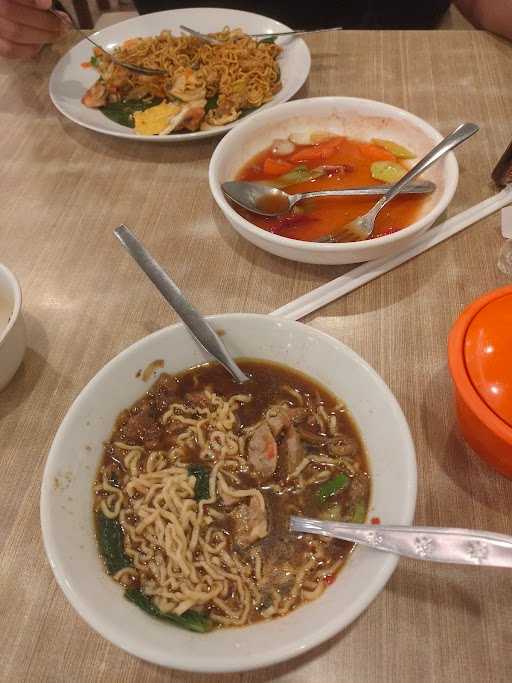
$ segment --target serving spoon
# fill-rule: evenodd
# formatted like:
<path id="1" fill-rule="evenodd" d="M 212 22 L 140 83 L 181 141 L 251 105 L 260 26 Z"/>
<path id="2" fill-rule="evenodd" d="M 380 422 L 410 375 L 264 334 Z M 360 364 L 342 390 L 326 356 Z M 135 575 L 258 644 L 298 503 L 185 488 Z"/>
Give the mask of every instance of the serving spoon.
<path id="1" fill-rule="evenodd" d="M 181 319 L 199 344 L 218 361 L 232 376 L 240 384 L 247 382 L 250 378 L 242 371 L 230 355 L 220 338 L 206 319 L 193 307 L 173 281 L 142 244 L 124 224 L 114 230 L 114 234 Z"/>
<path id="2" fill-rule="evenodd" d="M 373 233 L 376 218 L 380 211 L 408 185 L 411 181 L 450 151 L 476 133 L 479 129 L 478 125 L 471 123 L 466 123 L 460 125 L 440 142 L 406 173 L 367 213 L 346 224 L 338 231 L 316 241 L 329 242 L 365 240 Z"/>
<path id="3" fill-rule="evenodd" d="M 291 532 L 308 533 L 337 538 L 365 545 L 377 550 L 428 561 L 512 568 L 512 537 L 496 533 L 455 528 L 421 527 L 359 524 L 338 522 L 291 516 L 289 526 Z"/>
<path id="4" fill-rule="evenodd" d="M 301 193 L 289 194 L 278 188 L 263 184 L 243 181 L 229 181 L 222 183 L 221 188 L 228 198 L 240 206 L 257 214 L 270 217 L 286 214 L 299 202 L 305 199 L 321 197 L 330 197 L 380 195 L 384 195 L 394 186 L 387 184 L 330 190 L 323 190 Z M 437 187 L 432 181 L 422 181 L 424 182 L 409 185 L 401 190 L 401 194 L 424 194 L 433 192 Z"/>

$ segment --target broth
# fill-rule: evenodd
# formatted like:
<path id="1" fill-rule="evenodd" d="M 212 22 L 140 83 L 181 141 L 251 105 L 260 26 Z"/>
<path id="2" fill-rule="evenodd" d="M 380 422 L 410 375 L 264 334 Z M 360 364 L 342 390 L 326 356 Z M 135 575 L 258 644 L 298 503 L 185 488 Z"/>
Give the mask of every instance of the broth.
<path id="1" fill-rule="evenodd" d="M 386 161 L 406 171 L 402 160 L 386 149 L 375 144 L 332 135 L 326 142 L 315 145 L 295 145 L 292 153 L 276 157 L 271 146 L 251 158 L 237 174 L 236 180 L 267 183 L 284 189 L 289 194 L 383 184 L 372 175 L 372 164 L 379 161 Z M 266 217 L 253 213 L 233 204 L 233 208 L 250 222 L 267 231 L 289 238 L 307 241 L 314 241 L 331 234 L 335 235 L 349 222 L 369 211 L 379 198 L 378 196 L 315 198 L 302 201 L 289 212 L 279 217 Z M 425 197 L 420 195 L 401 195 L 390 202 L 378 215 L 372 237 L 377 237 L 395 232 L 413 223 L 419 216 Z M 310 171 L 322 170 L 310 177 L 304 172 L 305 179 L 298 182 L 286 182 L 289 174 L 293 180 L 294 170 L 300 168 Z M 273 204 L 269 207 L 262 207 L 272 211 L 282 209 Z M 347 238 L 340 235 L 340 241 Z"/>
<path id="2" fill-rule="evenodd" d="M 307 601 L 319 596 L 340 570 L 353 545 L 343 541 L 288 532 L 290 514 L 364 522 L 371 489 L 365 450 L 352 419 L 336 397 L 311 379 L 282 365 L 245 359 L 238 364 L 251 379 L 242 386 L 234 382 L 222 367 L 214 363 L 196 367 L 174 377 L 163 373 L 145 396 L 118 417 L 111 439 L 106 444 L 95 484 L 95 509 L 99 545 L 108 572 L 127 588 L 127 596 L 154 616 L 167 617 L 177 625 L 204 631 L 211 627 L 244 625 L 283 615 Z M 195 545 L 194 525 L 200 526 Z M 202 527 L 197 519 L 210 519 Z"/>

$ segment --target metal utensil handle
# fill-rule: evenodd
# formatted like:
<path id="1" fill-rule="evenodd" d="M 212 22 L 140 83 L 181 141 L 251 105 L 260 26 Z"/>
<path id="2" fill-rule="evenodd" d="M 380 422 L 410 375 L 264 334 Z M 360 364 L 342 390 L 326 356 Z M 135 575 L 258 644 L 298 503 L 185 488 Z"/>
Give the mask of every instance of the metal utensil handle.
<path id="1" fill-rule="evenodd" d="M 333 27 L 329 28 L 296 30 L 283 32 L 269 33 L 254 34 L 250 34 L 250 37 L 257 38 L 289 36 L 298 35 L 326 32 L 343 30 L 343 27 Z"/>
<path id="2" fill-rule="evenodd" d="M 221 44 L 222 42 L 206 34 L 204 34 L 191 28 L 187 27 L 183 25 L 180 25 L 179 28 L 184 31 L 210 44 L 215 45 Z"/>
<path id="3" fill-rule="evenodd" d="M 72 28 L 85 39 L 98 48 L 107 55 L 111 56 L 109 52 L 104 48 L 100 45 L 95 42 L 88 34 L 77 26 L 74 21 L 72 17 L 68 15 Z M 53 8 L 49 8 L 48 11 L 63 23 L 65 22 L 64 18 Z"/>
<path id="4" fill-rule="evenodd" d="M 419 527 L 355 524 L 336 522 L 325 522 L 313 519 L 291 516 L 290 521 L 290 530 L 335 537 L 369 546 L 378 550 L 389 552 L 417 559 L 440 562 L 512 568 L 512 537 L 490 532 L 453 528 Z"/>
<path id="5" fill-rule="evenodd" d="M 204 318 L 187 300 L 179 288 L 126 226 L 122 225 L 115 229 L 114 233 L 133 258 L 183 321 L 195 338 L 205 350 L 217 359 L 232 375 L 241 384 L 249 379 L 230 357 L 224 345 L 214 330 Z"/>
<path id="6" fill-rule="evenodd" d="M 428 168 L 448 152 L 463 142 L 474 134 L 479 130 L 479 126 L 472 123 L 466 123 L 460 125 L 440 142 L 397 182 L 387 194 L 373 208 L 372 213 L 378 213 L 382 208 L 386 204 L 399 194 L 403 187 Z"/>
<path id="7" fill-rule="evenodd" d="M 323 190 L 301 193 L 290 195 L 290 199 L 294 201 L 299 201 L 306 199 L 318 197 L 347 196 L 384 195 L 391 189 L 392 185 L 386 184 L 387 185 L 363 186 L 356 188 L 345 188 L 337 190 Z M 433 192 L 436 188 L 436 185 L 430 181 L 414 184 L 410 184 L 402 190 L 402 194 L 412 194 Z"/>

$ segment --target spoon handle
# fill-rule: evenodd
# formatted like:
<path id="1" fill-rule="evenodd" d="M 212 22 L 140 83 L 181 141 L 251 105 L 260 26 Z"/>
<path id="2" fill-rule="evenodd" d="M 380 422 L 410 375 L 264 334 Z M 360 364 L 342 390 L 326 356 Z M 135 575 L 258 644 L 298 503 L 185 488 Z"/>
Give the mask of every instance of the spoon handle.
<path id="1" fill-rule="evenodd" d="M 331 522 L 293 516 L 290 519 L 290 530 L 338 538 L 366 545 L 378 550 L 428 561 L 512 568 L 512 537 L 495 533 L 454 528 L 418 527 L 356 524 L 337 522 Z"/>
<path id="2" fill-rule="evenodd" d="M 402 189 L 411 181 L 437 161 L 449 151 L 453 149 L 477 132 L 480 129 L 478 125 L 471 123 L 466 123 L 460 125 L 440 142 L 404 175 L 398 182 L 393 185 L 391 189 L 372 209 L 372 212 L 375 216 L 382 208 L 386 204 L 399 194 Z"/>
<path id="3" fill-rule="evenodd" d="M 311 29 L 294 30 L 282 32 L 263 33 L 257 34 L 249 34 L 253 38 L 260 38 L 281 37 L 302 35 L 309 34 L 313 34 L 325 32 L 330 32 L 339 31 L 343 30 L 343 27 L 331 27 L 327 28 Z"/>
<path id="4" fill-rule="evenodd" d="M 353 188 L 344 188 L 336 190 L 331 189 L 307 192 L 290 195 L 290 199 L 295 203 L 304 199 L 320 197 L 351 196 L 365 196 L 386 195 L 393 186 L 386 183 L 382 185 L 364 186 Z M 402 190 L 402 194 L 425 194 L 433 192 L 437 187 L 432 181 L 425 181 L 417 184 L 409 184 L 406 188 Z"/>
<path id="5" fill-rule="evenodd" d="M 221 365 L 232 375 L 237 382 L 244 383 L 249 379 L 242 371 L 229 355 L 222 341 L 204 317 L 191 305 L 177 286 L 151 255 L 126 226 L 122 225 L 114 230 L 115 235 L 144 272 L 179 316 L 197 341 L 205 350 L 218 360 Z"/>

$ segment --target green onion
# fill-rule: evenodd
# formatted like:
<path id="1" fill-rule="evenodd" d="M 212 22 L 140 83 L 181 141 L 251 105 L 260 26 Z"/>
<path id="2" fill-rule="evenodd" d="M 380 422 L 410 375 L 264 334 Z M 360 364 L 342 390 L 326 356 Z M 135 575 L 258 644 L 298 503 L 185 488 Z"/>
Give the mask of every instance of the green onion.
<path id="1" fill-rule="evenodd" d="M 319 503 L 324 504 L 327 500 L 327 499 L 345 488 L 349 483 L 349 477 L 341 473 L 320 486 L 316 494 L 316 497 Z"/>
<path id="2" fill-rule="evenodd" d="M 146 595 L 139 590 L 130 588 L 125 590 L 125 597 L 144 611 L 152 616 L 169 622 L 183 629 L 200 633 L 205 633 L 209 631 L 213 628 L 213 624 L 207 616 L 193 610 L 189 610 L 181 615 L 161 612 Z"/>
<path id="3" fill-rule="evenodd" d="M 366 518 L 366 514 L 367 512 L 365 502 L 358 500 L 355 505 L 351 521 L 354 523 L 364 523 Z"/>
<path id="4" fill-rule="evenodd" d="M 276 39 L 277 41 L 277 36 L 273 35 L 271 35 L 259 41 L 259 43 L 275 43 Z"/>

